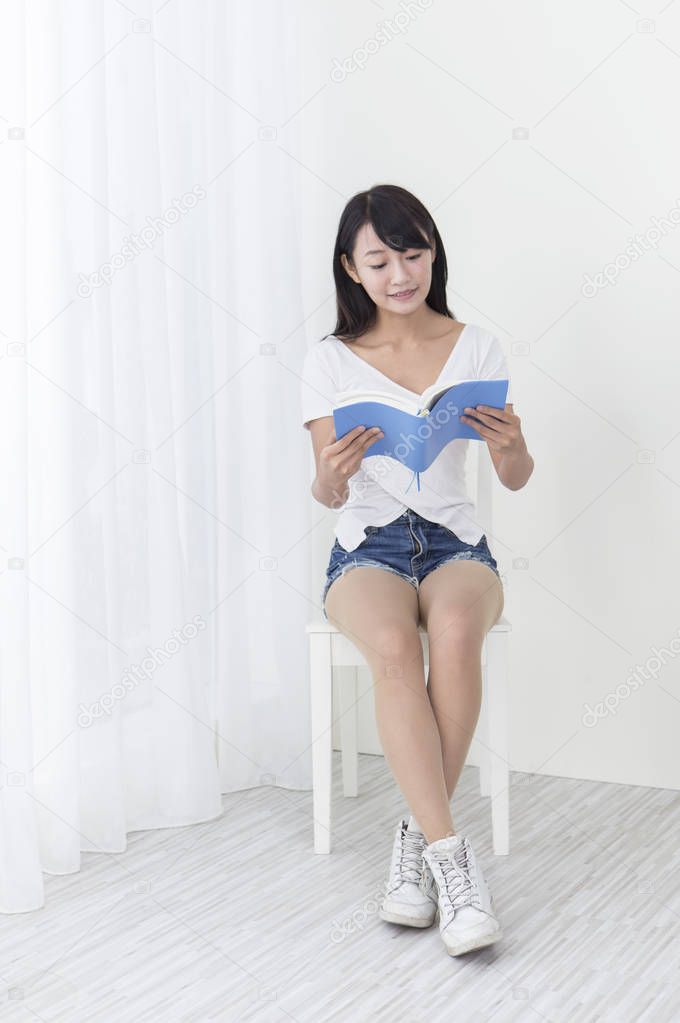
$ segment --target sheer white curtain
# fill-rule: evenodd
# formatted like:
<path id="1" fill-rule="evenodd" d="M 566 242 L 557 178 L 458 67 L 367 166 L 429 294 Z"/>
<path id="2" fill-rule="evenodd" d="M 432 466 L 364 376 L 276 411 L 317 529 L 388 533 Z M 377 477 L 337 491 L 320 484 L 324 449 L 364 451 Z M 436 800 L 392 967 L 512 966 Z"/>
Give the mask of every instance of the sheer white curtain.
<path id="1" fill-rule="evenodd" d="M 129 831 L 199 823 L 221 814 L 220 793 L 265 784 L 309 788 L 304 622 L 310 615 L 307 548 L 310 508 L 307 486 L 291 487 L 290 477 L 307 480 L 308 464 L 300 439 L 297 368 L 304 349 L 296 226 L 304 173 L 285 150 L 295 145 L 294 124 L 286 129 L 286 147 L 276 129 L 302 102 L 291 69 L 296 67 L 296 42 L 280 4 L 168 3 L 21 2 L 3 4 L 0 29 L 0 166 L 2 170 L 0 432 L 4 471 L 0 534 L 0 913 L 23 912 L 45 905 L 44 875 L 78 872 L 84 851 L 124 852 Z"/>

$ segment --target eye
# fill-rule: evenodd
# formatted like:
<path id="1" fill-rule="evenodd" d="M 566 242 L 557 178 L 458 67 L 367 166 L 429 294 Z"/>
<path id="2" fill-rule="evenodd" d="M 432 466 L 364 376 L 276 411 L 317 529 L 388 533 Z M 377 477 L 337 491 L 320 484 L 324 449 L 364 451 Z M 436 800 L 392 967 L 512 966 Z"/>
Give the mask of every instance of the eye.
<path id="1" fill-rule="evenodd" d="M 420 252 L 415 255 L 405 257 L 409 260 L 416 260 L 422 257 L 422 252 Z M 369 265 L 371 269 L 375 269 L 378 270 L 383 268 L 387 263 L 383 263 L 378 265 Z"/>

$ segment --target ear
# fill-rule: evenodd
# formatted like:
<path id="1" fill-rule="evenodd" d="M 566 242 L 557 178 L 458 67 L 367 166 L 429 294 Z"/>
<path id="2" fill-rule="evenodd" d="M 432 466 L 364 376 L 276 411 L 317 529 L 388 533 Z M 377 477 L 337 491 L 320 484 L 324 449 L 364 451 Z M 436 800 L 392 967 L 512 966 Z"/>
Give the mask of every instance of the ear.
<path id="1" fill-rule="evenodd" d="M 345 253 L 341 253 L 341 262 L 345 270 L 351 278 L 355 283 L 360 283 L 355 271 L 353 270 Z"/>

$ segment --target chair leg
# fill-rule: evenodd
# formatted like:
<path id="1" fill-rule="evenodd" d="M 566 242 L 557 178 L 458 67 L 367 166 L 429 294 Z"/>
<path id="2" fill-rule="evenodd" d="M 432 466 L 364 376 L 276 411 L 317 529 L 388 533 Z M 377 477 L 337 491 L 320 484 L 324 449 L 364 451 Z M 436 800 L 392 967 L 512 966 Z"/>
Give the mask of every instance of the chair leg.
<path id="1" fill-rule="evenodd" d="M 332 772 L 332 682 L 331 635 L 310 633 L 311 722 L 312 738 L 314 845 L 315 853 L 329 853 L 331 846 L 331 794 Z"/>
<path id="2" fill-rule="evenodd" d="M 480 795 L 485 798 L 491 795 L 491 761 L 489 745 L 488 701 L 489 697 L 488 676 L 488 646 L 482 666 L 482 698 L 480 712 L 476 732 L 480 741 L 480 749 L 479 756 L 480 760 L 479 775 Z"/>
<path id="3" fill-rule="evenodd" d="M 342 671 L 340 681 L 339 695 L 340 713 L 340 729 L 341 733 L 343 790 L 345 797 L 356 797 L 358 793 L 358 764 L 357 705 L 358 683 L 358 668 L 351 667 Z"/>
<path id="4" fill-rule="evenodd" d="M 508 650 L 507 633 L 490 633 L 487 637 L 488 733 L 488 745 L 490 749 L 491 769 L 491 803 L 493 850 L 495 855 L 506 855 L 509 851 L 509 797 L 508 730 L 508 697 L 507 660 Z"/>

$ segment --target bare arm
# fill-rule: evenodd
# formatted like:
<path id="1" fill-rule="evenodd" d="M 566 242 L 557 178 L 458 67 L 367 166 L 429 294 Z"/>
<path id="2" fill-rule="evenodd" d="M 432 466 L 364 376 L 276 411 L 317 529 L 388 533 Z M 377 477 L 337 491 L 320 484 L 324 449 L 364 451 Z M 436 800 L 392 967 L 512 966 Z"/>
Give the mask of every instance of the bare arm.
<path id="1" fill-rule="evenodd" d="M 312 420 L 309 426 L 313 444 L 316 466 L 316 475 L 311 488 L 312 495 L 319 503 L 336 510 L 342 507 L 349 497 L 348 480 L 359 468 L 367 448 L 376 440 L 383 436 L 378 427 L 366 429 L 362 425 L 350 431 L 339 440 L 336 439 L 333 417 L 327 416 Z"/>
<path id="2" fill-rule="evenodd" d="M 482 405 L 464 409 L 469 415 L 461 416 L 461 420 L 474 427 L 486 442 L 498 477 L 504 486 L 513 491 L 518 490 L 525 486 L 534 470 L 534 460 L 528 451 L 525 439 L 522 433 L 520 417 L 514 414 L 512 404 L 506 404 L 505 411 Z"/>

